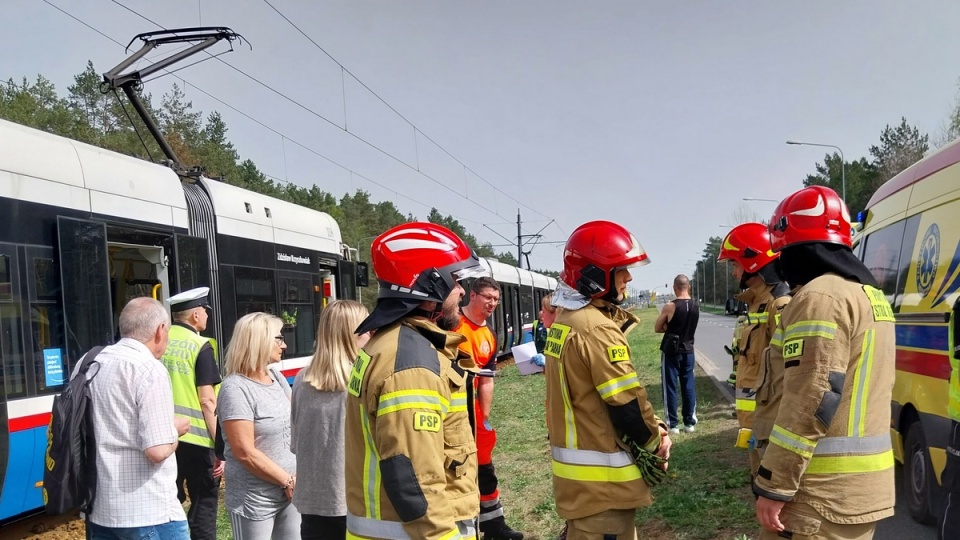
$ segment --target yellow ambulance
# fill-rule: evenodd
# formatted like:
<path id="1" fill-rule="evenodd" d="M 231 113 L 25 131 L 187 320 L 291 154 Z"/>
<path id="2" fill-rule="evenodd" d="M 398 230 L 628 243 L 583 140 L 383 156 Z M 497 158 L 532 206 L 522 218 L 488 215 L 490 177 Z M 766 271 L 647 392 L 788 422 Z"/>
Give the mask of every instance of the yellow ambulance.
<path id="1" fill-rule="evenodd" d="M 891 432 L 896 459 L 901 463 L 901 493 L 913 518 L 921 522 L 933 522 L 937 514 L 940 495 L 939 479 L 945 464 L 945 450 L 950 424 L 948 413 L 948 389 L 951 375 L 949 319 L 960 289 L 960 145 L 958 141 L 924 158 L 881 186 L 870 200 L 862 216 L 863 228 L 855 236 L 854 251 L 876 277 L 896 313 L 896 380 L 893 394 Z"/>

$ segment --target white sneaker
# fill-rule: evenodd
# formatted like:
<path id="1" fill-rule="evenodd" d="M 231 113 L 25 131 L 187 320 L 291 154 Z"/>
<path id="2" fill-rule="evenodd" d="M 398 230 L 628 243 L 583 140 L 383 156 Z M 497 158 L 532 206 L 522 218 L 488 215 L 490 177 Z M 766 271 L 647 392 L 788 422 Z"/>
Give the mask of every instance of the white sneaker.
<path id="1" fill-rule="evenodd" d="M 687 433 L 691 433 L 695 431 L 695 426 L 693 425 L 689 426 L 685 425 L 682 428 L 683 432 Z"/>
<path id="2" fill-rule="evenodd" d="M 669 429 L 669 433 L 672 434 L 679 434 L 680 432 L 679 428 L 673 427 Z"/>

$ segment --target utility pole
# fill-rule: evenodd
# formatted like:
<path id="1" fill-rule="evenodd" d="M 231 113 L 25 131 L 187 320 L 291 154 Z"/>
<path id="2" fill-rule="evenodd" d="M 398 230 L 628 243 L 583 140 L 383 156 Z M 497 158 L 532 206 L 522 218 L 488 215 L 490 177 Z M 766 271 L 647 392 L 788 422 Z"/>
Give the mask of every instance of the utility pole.
<path id="1" fill-rule="evenodd" d="M 523 253 L 522 248 L 522 242 L 523 238 L 521 228 L 521 217 L 520 210 L 518 207 L 517 226 L 517 244 L 518 254 L 517 258 L 518 264 L 518 268 L 522 268 Z M 529 262 L 528 265 L 529 268 Z"/>

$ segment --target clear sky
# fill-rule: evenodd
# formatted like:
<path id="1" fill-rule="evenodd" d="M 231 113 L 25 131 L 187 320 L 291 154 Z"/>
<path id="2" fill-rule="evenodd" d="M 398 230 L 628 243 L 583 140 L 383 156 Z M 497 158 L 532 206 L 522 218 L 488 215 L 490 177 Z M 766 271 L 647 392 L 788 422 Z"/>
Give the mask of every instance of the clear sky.
<path id="1" fill-rule="evenodd" d="M 301 108 L 225 65 L 211 60 L 178 72 L 196 109 L 223 113 L 232 143 L 270 176 L 340 194 L 361 188 L 423 219 L 432 205 L 456 218 L 481 239 L 499 245 L 515 237 L 518 206 L 528 235 L 543 229 L 543 242 L 562 242 L 580 223 L 595 219 L 615 220 L 634 232 L 648 252 L 653 264 L 635 271 L 633 285 L 648 289 L 668 282 L 679 272 L 690 273 L 709 236 L 722 236 L 740 204 L 765 217 L 775 205 L 768 202 L 741 203 L 743 197 L 780 199 L 799 187 L 826 149 L 784 145 L 787 138 L 840 145 L 848 161 L 866 155 L 886 124 L 897 124 L 901 116 L 933 137 L 942 130 L 955 100 L 960 66 L 960 3 L 954 0 L 807 2 L 689 0 L 685 2 L 516 0 L 344 1 L 269 0 L 335 60 L 327 56 L 262 0 L 6 0 L 0 42 L 2 79 L 45 75 L 63 92 L 90 59 L 102 73 L 124 58 L 124 49 L 51 6 L 56 6 L 125 45 L 135 34 L 159 29 L 123 5 L 168 28 L 228 25 L 250 41 L 222 59 L 305 106 Z M 530 255 L 533 268 L 561 269 L 562 244 L 541 244 Z M 146 84 L 156 101 L 178 78 L 169 76 Z M 267 129 L 199 92 L 198 87 L 272 128 Z"/>

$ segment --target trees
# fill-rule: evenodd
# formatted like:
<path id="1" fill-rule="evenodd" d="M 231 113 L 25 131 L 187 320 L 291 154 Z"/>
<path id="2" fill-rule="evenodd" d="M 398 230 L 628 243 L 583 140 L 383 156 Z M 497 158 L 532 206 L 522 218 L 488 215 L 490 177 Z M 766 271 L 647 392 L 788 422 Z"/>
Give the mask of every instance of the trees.
<path id="1" fill-rule="evenodd" d="M 921 134 L 915 126 L 908 125 L 906 120 L 903 116 L 899 125 L 892 127 L 888 124 L 881 134 L 879 146 L 871 146 L 870 153 L 873 157 L 872 165 L 876 168 L 878 174 L 877 183 L 874 189 L 922 158 L 929 149 L 929 135 Z"/>

